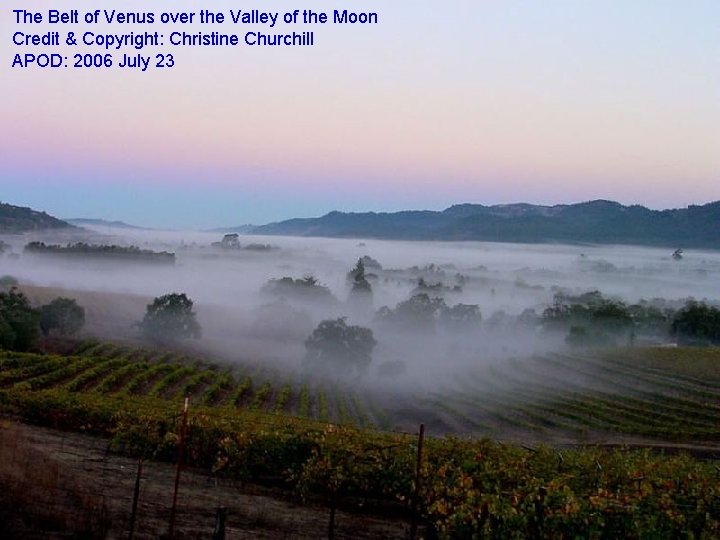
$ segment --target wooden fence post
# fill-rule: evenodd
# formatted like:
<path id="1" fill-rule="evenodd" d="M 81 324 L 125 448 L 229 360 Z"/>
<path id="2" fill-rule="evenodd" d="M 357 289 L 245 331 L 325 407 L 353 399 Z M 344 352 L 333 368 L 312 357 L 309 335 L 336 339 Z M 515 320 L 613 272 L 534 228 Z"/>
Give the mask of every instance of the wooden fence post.
<path id="1" fill-rule="evenodd" d="M 337 502 L 337 492 L 333 491 L 331 498 L 331 504 L 329 520 L 328 527 L 328 540 L 334 540 L 335 530 L 335 522 Z"/>
<path id="2" fill-rule="evenodd" d="M 217 510 L 215 528 L 213 533 L 212 540 L 225 540 L 226 535 L 225 530 L 225 523 L 227 515 L 227 508 L 223 507 L 219 507 Z"/>
<path id="3" fill-rule="evenodd" d="M 547 489 L 543 486 L 541 486 L 535 502 L 535 515 L 533 536 L 537 539 L 542 538 L 544 526 L 545 500 L 545 497 L 547 493 Z"/>
<path id="4" fill-rule="evenodd" d="M 143 460 L 141 457 L 138 461 L 138 464 L 134 489 L 133 497 L 132 510 L 130 521 L 129 540 L 133 540 L 136 524 L 137 514 L 137 510 L 139 498 L 140 487 L 143 465 Z"/>
<path id="5" fill-rule="evenodd" d="M 418 443 L 416 469 L 415 484 L 411 506 L 411 527 L 410 536 L 411 540 L 415 540 L 417 536 L 418 520 L 418 510 L 419 496 L 421 481 L 421 474 L 423 454 L 424 434 L 425 428 L 424 424 L 420 424 L 418 436 Z"/>
<path id="6" fill-rule="evenodd" d="M 174 488 L 173 501 L 171 511 L 168 536 L 169 535 L 170 540 L 174 538 L 174 530 L 176 513 L 177 499 L 180 479 L 184 456 L 184 451 L 188 414 L 189 398 L 186 396 L 184 403 L 182 418 L 181 428 L 179 436 L 178 450 L 178 454 L 175 479 Z"/>

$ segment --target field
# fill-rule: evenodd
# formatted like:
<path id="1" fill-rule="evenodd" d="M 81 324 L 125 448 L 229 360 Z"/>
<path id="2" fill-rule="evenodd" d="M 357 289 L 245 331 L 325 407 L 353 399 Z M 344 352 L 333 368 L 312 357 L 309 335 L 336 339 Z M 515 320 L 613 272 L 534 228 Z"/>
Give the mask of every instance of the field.
<path id="1" fill-rule="evenodd" d="M 0 375 L 0 390 L 18 392 L 49 390 L 117 399 L 147 398 L 177 404 L 189 396 L 191 405 L 227 411 L 250 411 L 293 416 L 314 421 L 398 431 L 414 431 L 419 423 L 425 423 L 431 433 L 482 436 L 509 441 L 564 443 L 622 443 L 711 446 L 720 442 L 720 425 L 716 422 L 720 409 L 720 352 L 716 349 L 618 349 L 549 354 L 521 360 L 510 359 L 448 377 L 436 390 L 399 393 L 392 396 L 342 383 L 305 379 L 300 375 L 280 375 L 268 369 L 225 367 L 172 351 L 152 351 L 134 347 L 88 341 L 81 344 L 71 356 L 22 355 L 4 353 Z"/>
<path id="2" fill-rule="evenodd" d="M 715 376 L 717 350 L 613 350 L 568 356 L 550 355 L 490 368 L 488 378 L 464 376 L 444 391 L 379 406 L 376 397 L 336 388 L 311 387 L 295 380 L 272 380 L 272 373 L 236 373 L 170 352 L 156 352 L 88 341 L 70 356 L 3 353 L 0 363 L 0 405 L 3 411 L 32 423 L 111 437 L 112 449 L 123 454 L 173 461 L 177 451 L 180 406 L 184 395 L 192 398 L 186 452 L 188 463 L 210 474 L 260 484 L 285 485 L 302 498 L 315 497 L 331 502 L 339 498 L 359 504 L 394 504 L 400 513 L 411 512 L 417 459 L 417 438 L 413 433 L 377 430 L 380 418 L 393 427 L 416 417 L 521 441 L 525 447 L 475 438 L 427 438 L 417 508 L 422 520 L 442 536 L 463 537 L 485 533 L 508 537 L 544 536 L 542 531 L 553 531 L 554 537 L 615 537 L 646 538 L 693 534 L 695 538 L 714 538 L 720 531 L 719 482 L 715 463 L 645 450 L 604 449 L 580 442 L 643 445 L 652 442 L 667 449 L 683 445 L 706 458 L 713 455 L 720 435 L 713 419 L 720 405 Z M 537 445 L 543 439 L 556 446 Z M 673 369 L 679 357 L 683 367 Z"/>
<path id="3" fill-rule="evenodd" d="M 88 342 L 83 344 L 71 356 L 20 355 L 5 354 L 0 373 L 0 387 L 34 391 L 52 389 L 76 393 L 129 398 L 146 397 L 178 403 L 188 396 L 192 405 L 293 415 L 300 417 L 362 426 L 368 424 L 368 411 L 362 408 L 356 394 L 349 391 L 342 393 L 331 385 L 325 388 L 321 385 L 303 382 L 299 377 L 289 377 L 287 381 L 272 371 L 260 368 L 229 368 L 210 363 L 173 351 L 152 351 L 107 343 Z"/>

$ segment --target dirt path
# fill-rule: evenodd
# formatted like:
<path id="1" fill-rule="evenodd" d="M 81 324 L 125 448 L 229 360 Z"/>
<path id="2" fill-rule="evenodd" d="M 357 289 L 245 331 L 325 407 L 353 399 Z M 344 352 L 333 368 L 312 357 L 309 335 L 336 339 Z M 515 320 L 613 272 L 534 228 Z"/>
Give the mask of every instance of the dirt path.
<path id="1" fill-rule="evenodd" d="M 15 520 L 22 538 L 66 538 L 56 529 L 101 519 L 100 509 L 105 506 L 110 527 L 107 538 L 127 538 L 138 461 L 109 454 L 106 450 L 107 440 L 2 421 L 0 428 L 0 486 L 34 496 L 24 499 L 31 511 Z M 218 507 L 227 507 L 226 539 L 314 539 L 327 537 L 329 513 L 325 507 L 300 506 L 279 492 L 237 485 L 227 480 L 215 480 L 197 472 L 184 471 L 179 492 L 176 531 L 178 538 L 211 538 Z M 172 498 L 175 468 L 169 464 L 146 462 L 143 467 L 135 539 L 157 539 L 167 532 Z M 335 537 L 353 539 L 388 538 L 406 538 L 408 524 L 401 519 L 337 512 Z M 42 511 L 54 513 L 54 517 L 41 517 Z"/>

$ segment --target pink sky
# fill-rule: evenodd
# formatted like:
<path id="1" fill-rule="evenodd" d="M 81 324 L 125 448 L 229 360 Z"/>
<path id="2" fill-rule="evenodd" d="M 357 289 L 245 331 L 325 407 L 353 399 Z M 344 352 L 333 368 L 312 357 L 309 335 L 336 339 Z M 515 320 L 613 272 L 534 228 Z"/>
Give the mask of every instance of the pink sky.
<path id="1" fill-rule="evenodd" d="M 64 215 L 110 213 L 112 218 L 138 218 L 139 208 L 119 199 L 117 207 L 103 203 L 84 210 L 69 194 L 87 192 L 90 204 L 121 188 L 149 197 L 192 197 L 200 188 L 209 190 L 207 215 L 187 224 L 181 215 L 169 212 L 152 224 L 208 226 L 213 219 L 260 222 L 339 209 L 437 208 L 453 202 L 564 202 L 602 197 L 663 207 L 720 199 L 720 44 L 716 24 L 720 17 L 720 4 L 714 1 L 640 1 L 629 7 L 620 1 L 494 2 L 448 1 L 440 14 L 437 3 L 400 1 L 390 6 L 377 0 L 363 3 L 364 9 L 381 13 L 381 24 L 374 28 L 318 28 L 314 49 L 176 49 L 177 67 L 166 72 L 12 70 L 8 66 L 15 49 L 3 39 L 0 98 L 0 199 L 33 205 Z M 136 1 L 107 3 L 123 9 L 162 9 Z M 17 30 L 6 9 L 0 16 L 1 33 Z M 92 1 L 35 3 L 60 8 L 93 5 Z M 252 7 L 281 10 L 295 4 L 281 1 Z M 68 199 L 56 196 L 61 185 L 67 187 Z M 276 199 L 294 193 L 284 204 Z"/>

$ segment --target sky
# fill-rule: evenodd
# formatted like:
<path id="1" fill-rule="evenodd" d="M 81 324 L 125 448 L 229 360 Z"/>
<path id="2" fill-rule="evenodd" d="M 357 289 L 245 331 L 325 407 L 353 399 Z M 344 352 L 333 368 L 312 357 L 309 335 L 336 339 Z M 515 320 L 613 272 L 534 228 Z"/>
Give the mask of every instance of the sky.
<path id="1" fill-rule="evenodd" d="M 4 4 L 0 18 L 0 201 L 31 206 L 58 216 L 118 219 L 147 227 L 208 228 L 322 215 L 329 211 L 392 211 L 404 209 L 442 209 L 454 203 L 568 203 L 601 198 L 665 209 L 720 200 L 720 3 L 716 0 L 409 0 L 345 2 L 287 0 L 198 2 L 153 0 L 42 0 Z M 261 9 L 280 12 L 310 8 L 323 12 L 346 7 L 380 14 L 378 26 L 315 26 L 314 48 L 173 48 L 176 66 L 167 70 L 11 69 L 14 54 L 30 52 L 12 45 L 13 32 L 77 31 L 116 32 L 148 29 L 144 27 L 16 25 L 11 10 L 30 5 L 37 11 L 104 8 L 132 11 Z M 245 31 L 288 32 L 292 27 L 250 28 L 228 24 L 211 28 L 185 24 L 184 31 L 218 31 L 243 35 Z M 60 47 L 59 52 L 70 56 L 83 49 Z"/>

